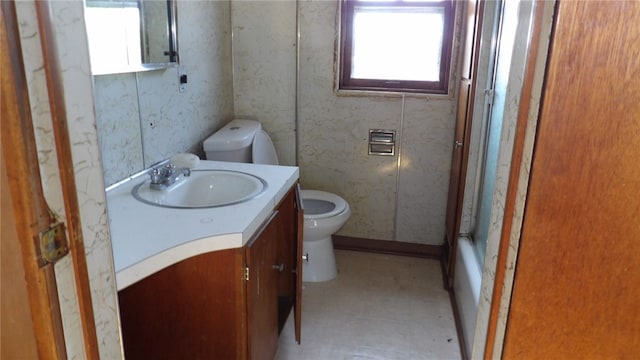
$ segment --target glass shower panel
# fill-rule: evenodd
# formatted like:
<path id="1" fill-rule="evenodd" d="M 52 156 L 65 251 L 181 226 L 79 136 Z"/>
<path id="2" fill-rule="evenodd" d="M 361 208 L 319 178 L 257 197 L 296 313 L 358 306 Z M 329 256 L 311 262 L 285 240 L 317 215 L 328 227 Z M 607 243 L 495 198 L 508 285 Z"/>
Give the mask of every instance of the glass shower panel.
<path id="1" fill-rule="evenodd" d="M 519 1 L 504 1 L 503 6 L 498 48 L 497 63 L 494 72 L 493 99 L 490 112 L 488 116 L 486 131 L 484 159 L 482 168 L 480 190 L 476 219 L 473 235 L 476 253 L 480 264 L 484 264 L 489 229 L 491 222 L 491 212 L 494 195 L 497 165 L 500 145 L 504 110 L 515 35 L 518 21 L 518 11 Z"/>

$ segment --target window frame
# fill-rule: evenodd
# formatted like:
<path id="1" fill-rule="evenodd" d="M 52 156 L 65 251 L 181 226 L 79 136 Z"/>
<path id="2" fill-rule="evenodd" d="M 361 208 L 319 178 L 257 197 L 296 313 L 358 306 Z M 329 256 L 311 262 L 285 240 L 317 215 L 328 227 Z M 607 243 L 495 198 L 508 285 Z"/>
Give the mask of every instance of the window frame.
<path id="1" fill-rule="evenodd" d="M 340 15 L 340 33 L 338 90 L 357 91 L 398 92 L 445 95 L 449 94 L 449 80 L 451 67 L 455 12 L 454 0 L 424 1 L 410 1 L 400 0 L 382 1 L 360 0 L 341 0 Z M 444 9 L 443 38 L 441 53 L 439 81 L 434 81 L 366 79 L 351 78 L 353 39 L 353 18 L 355 5 L 364 5 L 375 7 L 383 6 L 394 7 L 432 7 Z"/>

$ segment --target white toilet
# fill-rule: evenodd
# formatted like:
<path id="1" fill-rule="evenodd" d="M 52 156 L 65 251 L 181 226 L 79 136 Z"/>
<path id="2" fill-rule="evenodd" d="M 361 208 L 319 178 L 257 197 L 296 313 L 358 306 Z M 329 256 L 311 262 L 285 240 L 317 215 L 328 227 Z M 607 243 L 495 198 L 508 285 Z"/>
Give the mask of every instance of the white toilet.
<path id="1" fill-rule="evenodd" d="M 348 203 L 338 195 L 322 191 L 312 190 L 303 190 L 301 194 L 304 208 L 303 253 L 308 254 L 308 261 L 303 262 L 303 282 L 315 282 L 331 280 L 337 276 L 337 271 L 331 235 L 339 230 L 349 218 L 351 213 Z M 252 162 L 258 164 L 265 164 L 278 165 L 278 160 L 275 148 L 268 134 L 263 131 L 260 123 L 253 120 L 235 119 L 205 140 L 203 145 L 207 160 L 243 162 Z"/>

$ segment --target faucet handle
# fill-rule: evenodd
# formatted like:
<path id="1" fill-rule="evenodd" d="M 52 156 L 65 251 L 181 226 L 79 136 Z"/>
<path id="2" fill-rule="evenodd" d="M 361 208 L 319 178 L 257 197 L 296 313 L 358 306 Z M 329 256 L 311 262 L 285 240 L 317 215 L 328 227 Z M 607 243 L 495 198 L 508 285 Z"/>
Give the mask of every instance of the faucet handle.
<path id="1" fill-rule="evenodd" d="M 176 168 L 175 164 L 168 162 L 165 164 L 154 167 L 147 172 L 151 179 L 150 188 L 156 190 L 164 190 L 179 180 L 180 175 L 186 177 L 190 176 L 191 172 L 190 168 Z"/>
<path id="2" fill-rule="evenodd" d="M 165 177 L 165 178 L 170 176 L 174 173 L 175 167 L 176 166 L 171 163 L 167 163 L 167 164 L 157 168 L 161 177 Z"/>
<path id="3" fill-rule="evenodd" d="M 160 182 L 162 177 L 161 170 L 159 167 L 155 167 L 157 168 L 152 168 L 148 173 L 151 179 L 151 182 L 154 183 L 158 183 Z"/>
<path id="4" fill-rule="evenodd" d="M 152 183 L 159 183 L 169 176 L 173 174 L 175 167 L 172 163 L 168 163 L 161 166 L 157 166 L 153 168 L 148 171 Z"/>

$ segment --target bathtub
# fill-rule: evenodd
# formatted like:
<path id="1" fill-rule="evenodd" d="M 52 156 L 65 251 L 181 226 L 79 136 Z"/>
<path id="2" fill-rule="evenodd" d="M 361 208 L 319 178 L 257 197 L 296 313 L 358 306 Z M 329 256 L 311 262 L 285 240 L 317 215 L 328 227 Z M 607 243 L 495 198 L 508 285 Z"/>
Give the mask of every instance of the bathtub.
<path id="1" fill-rule="evenodd" d="M 467 354 L 471 354 L 471 350 L 473 343 L 482 277 L 482 268 L 477 258 L 473 244 L 467 237 L 460 237 L 458 241 L 456 256 L 454 278 L 454 288 L 456 303 L 459 313 L 462 326 L 464 342 Z"/>

